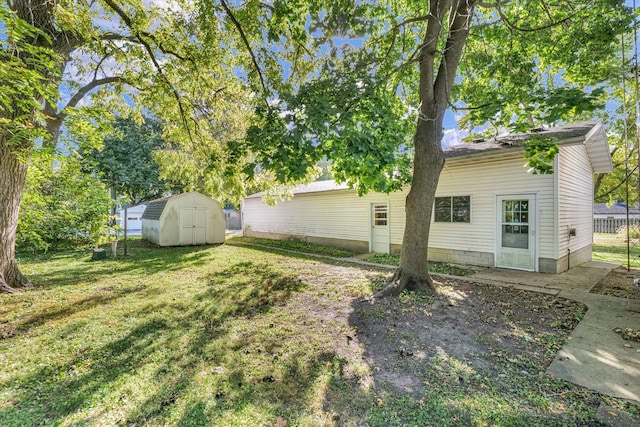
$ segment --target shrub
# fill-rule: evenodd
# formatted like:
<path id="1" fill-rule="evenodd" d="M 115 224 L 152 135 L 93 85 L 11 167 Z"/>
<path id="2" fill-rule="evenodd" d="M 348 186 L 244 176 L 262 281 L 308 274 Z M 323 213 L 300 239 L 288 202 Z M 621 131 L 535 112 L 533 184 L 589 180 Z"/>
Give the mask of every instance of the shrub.
<path id="1" fill-rule="evenodd" d="M 638 225 L 630 225 L 628 226 L 629 230 L 629 238 L 632 239 L 640 239 L 640 226 Z M 619 227 L 617 231 L 617 236 L 624 239 L 627 239 L 627 225 L 622 225 L 624 226 Z"/>
<path id="2" fill-rule="evenodd" d="M 37 251 L 47 250 L 72 245 L 94 243 L 106 232 L 109 219 L 109 212 L 111 205 L 108 189 L 99 179 L 82 171 L 79 161 L 71 156 L 56 158 L 42 151 L 35 151 L 31 160 L 20 212 L 17 234 L 17 245 L 19 249 Z"/>

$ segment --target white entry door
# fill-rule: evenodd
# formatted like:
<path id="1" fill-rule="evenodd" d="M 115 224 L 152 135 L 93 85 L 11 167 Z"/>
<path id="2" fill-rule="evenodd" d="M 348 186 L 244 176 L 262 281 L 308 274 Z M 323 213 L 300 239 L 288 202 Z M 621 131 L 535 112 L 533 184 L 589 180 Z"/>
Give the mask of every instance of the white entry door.
<path id="1" fill-rule="evenodd" d="M 371 249 L 373 252 L 384 253 L 389 253 L 389 226 L 388 203 L 375 203 L 371 205 Z"/>
<path id="2" fill-rule="evenodd" d="M 182 208 L 180 214 L 180 245 L 198 245 L 206 243 L 206 220 L 207 208 L 194 207 L 192 208 Z"/>
<path id="3" fill-rule="evenodd" d="M 497 196 L 497 215 L 496 266 L 501 267 L 533 271 L 537 270 L 536 259 L 536 195 L 516 195 L 514 196 Z"/>

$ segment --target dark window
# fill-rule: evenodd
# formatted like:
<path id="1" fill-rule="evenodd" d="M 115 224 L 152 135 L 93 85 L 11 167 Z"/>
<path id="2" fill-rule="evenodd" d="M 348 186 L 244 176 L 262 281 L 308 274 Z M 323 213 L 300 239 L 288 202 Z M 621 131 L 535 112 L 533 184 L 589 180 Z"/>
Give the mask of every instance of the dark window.
<path id="1" fill-rule="evenodd" d="M 470 196 L 455 196 L 453 197 L 436 197 L 435 204 L 435 209 L 434 222 L 455 222 L 470 223 Z"/>
<path id="2" fill-rule="evenodd" d="M 387 224 L 387 220 L 388 210 L 387 205 L 374 205 L 374 225 L 379 226 L 386 226 Z"/>

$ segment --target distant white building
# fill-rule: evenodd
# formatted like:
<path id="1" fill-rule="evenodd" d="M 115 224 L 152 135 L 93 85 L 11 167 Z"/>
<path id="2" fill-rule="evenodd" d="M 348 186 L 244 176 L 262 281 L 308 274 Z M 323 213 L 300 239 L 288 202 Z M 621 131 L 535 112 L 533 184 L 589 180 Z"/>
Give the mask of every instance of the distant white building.
<path id="1" fill-rule="evenodd" d="M 595 203 L 594 208 L 593 215 L 594 219 L 626 219 L 627 213 L 627 205 L 623 203 L 619 202 L 615 202 L 612 206 L 608 206 L 604 203 Z M 630 219 L 636 219 L 640 218 L 640 209 L 632 207 L 629 207 L 628 211 Z"/>
<path id="2" fill-rule="evenodd" d="M 235 208 L 231 206 L 226 206 L 223 210 L 226 222 L 226 229 L 233 230 L 241 230 L 241 213 Z"/>
<path id="3" fill-rule="evenodd" d="M 126 208 L 126 227 L 127 231 L 140 231 L 142 228 L 142 223 L 141 218 L 146 208 L 145 203 L 140 205 L 133 206 Z M 116 211 L 117 217 L 116 222 L 120 227 L 123 231 L 125 227 L 125 209 L 120 209 Z"/>
<path id="4" fill-rule="evenodd" d="M 594 203 L 593 213 L 594 233 L 617 233 L 624 229 L 628 225 L 636 226 L 640 221 L 640 209 L 636 208 L 628 207 L 628 223 L 627 220 L 627 205 L 621 202 L 617 202 L 610 206 L 604 203 Z"/>

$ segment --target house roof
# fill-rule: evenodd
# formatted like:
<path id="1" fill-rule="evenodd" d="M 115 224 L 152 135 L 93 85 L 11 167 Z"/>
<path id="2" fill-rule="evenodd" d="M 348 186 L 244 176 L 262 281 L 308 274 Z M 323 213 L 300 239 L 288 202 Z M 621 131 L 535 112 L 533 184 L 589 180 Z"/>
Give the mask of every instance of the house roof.
<path id="1" fill-rule="evenodd" d="M 585 145 L 594 173 L 604 173 L 614 171 L 606 135 L 603 124 L 599 119 L 571 124 L 535 130 L 526 133 L 503 136 L 477 142 L 459 144 L 443 148 L 445 159 L 472 159 L 476 157 L 492 155 L 501 155 L 507 150 L 522 150 L 524 142 L 534 135 L 553 139 L 559 146 L 580 145 Z M 292 194 L 302 194 L 329 191 L 345 190 L 350 188 L 346 183 L 337 183 L 332 180 L 314 182 L 297 186 L 292 190 Z M 246 197 L 247 199 L 263 197 L 261 192 Z"/>
<path id="2" fill-rule="evenodd" d="M 594 214 L 626 214 L 627 210 L 627 206 L 623 203 L 617 202 L 612 205 L 613 206 L 608 207 L 606 203 L 594 203 Z M 640 209 L 636 208 L 629 207 L 629 214 L 640 214 Z"/>
<path id="3" fill-rule="evenodd" d="M 327 191 L 332 190 L 345 190 L 350 188 L 346 183 L 337 183 L 333 180 L 323 180 L 301 185 L 293 189 L 293 194 L 299 194 L 319 192 Z"/>
<path id="4" fill-rule="evenodd" d="M 614 171 L 604 127 L 599 119 L 543 129 L 537 129 L 527 133 L 508 135 L 494 138 L 490 140 L 456 145 L 444 148 L 445 159 L 466 158 L 502 152 L 506 150 L 521 149 L 524 143 L 533 135 L 553 139 L 559 146 L 580 145 L 585 145 L 594 173 L 604 173 Z"/>
<path id="5" fill-rule="evenodd" d="M 302 184 L 292 189 L 292 194 L 303 194 L 321 192 L 329 191 L 346 190 L 350 187 L 345 183 L 338 183 L 334 180 L 324 180 L 322 181 L 317 181 L 306 184 Z M 252 198 L 261 198 L 265 192 L 261 192 L 250 195 L 246 197 L 247 199 Z"/>

